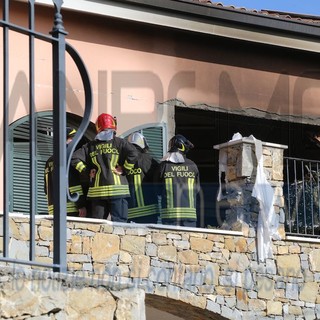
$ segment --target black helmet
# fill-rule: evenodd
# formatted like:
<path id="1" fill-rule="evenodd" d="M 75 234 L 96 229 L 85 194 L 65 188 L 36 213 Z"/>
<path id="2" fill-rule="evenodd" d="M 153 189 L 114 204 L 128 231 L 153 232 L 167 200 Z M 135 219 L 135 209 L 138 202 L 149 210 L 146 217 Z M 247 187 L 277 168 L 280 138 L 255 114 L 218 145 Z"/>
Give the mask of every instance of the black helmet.
<path id="1" fill-rule="evenodd" d="M 76 133 L 76 130 L 74 128 L 70 127 L 66 127 L 66 138 L 69 139 L 69 138 L 73 138 Z"/>
<path id="2" fill-rule="evenodd" d="M 169 152 L 174 152 L 179 151 L 184 154 L 186 154 L 190 149 L 194 148 L 194 145 L 187 139 L 182 135 L 178 134 L 171 138 L 171 139 L 169 142 Z"/>

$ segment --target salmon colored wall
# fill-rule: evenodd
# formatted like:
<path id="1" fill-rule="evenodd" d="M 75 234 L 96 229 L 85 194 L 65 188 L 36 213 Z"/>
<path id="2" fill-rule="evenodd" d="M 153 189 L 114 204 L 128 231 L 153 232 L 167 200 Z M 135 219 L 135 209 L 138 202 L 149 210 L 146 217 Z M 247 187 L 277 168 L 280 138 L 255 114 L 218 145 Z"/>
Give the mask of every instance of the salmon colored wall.
<path id="1" fill-rule="evenodd" d="M 162 121 L 169 122 L 171 113 L 163 114 L 156 104 L 173 99 L 178 99 L 188 105 L 205 105 L 223 108 L 227 110 L 241 110 L 252 108 L 276 114 L 319 117 L 318 103 L 320 95 L 320 87 L 318 63 L 319 55 L 231 40 L 126 22 L 109 18 L 66 11 L 62 11 L 68 41 L 80 54 L 88 70 L 93 88 L 94 107 L 91 120 L 95 122 L 96 117 L 102 112 L 108 112 L 118 117 L 118 135 L 139 125 Z M 9 120 L 10 124 L 29 113 L 28 37 L 10 31 Z M 52 93 L 51 48 L 49 44 L 37 40 L 35 44 L 36 53 L 35 70 L 36 111 L 52 110 Z M 85 98 L 79 73 L 69 57 L 66 64 L 67 89 L 67 111 L 82 116 Z M 39 6 L 36 11 L 36 30 L 48 34 L 52 29 L 53 8 Z M 24 3 L 12 1 L 11 22 L 27 26 L 27 7 Z M 1 51 L 0 73 L 3 72 Z M 2 171 L 2 156 L 0 162 L 0 175 Z M 169 132 L 173 132 L 173 126 L 169 126 Z M 4 127 L 1 120 L 0 132 Z M 2 32 L 0 32 L 0 40 L 2 44 Z M 0 142 L 0 155 L 3 149 Z M 3 116 L 0 110 L 0 121 Z M 1 102 L 3 97 L 0 89 Z"/>
<path id="2" fill-rule="evenodd" d="M 162 114 L 157 109 L 157 104 L 172 99 L 178 99 L 189 105 L 202 104 L 222 107 L 228 110 L 253 108 L 283 115 L 287 114 L 318 116 L 317 104 L 320 96 L 320 83 L 315 66 L 316 56 L 290 51 L 210 37 L 195 35 L 136 24 L 129 24 L 118 20 L 65 11 L 63 15 L 68 42 L 78 51 L 87 67 L 93 87 L 94 100 L 93 123 L 100 112 L 108 112 L 119 117 L 119 133 L 144 123 L 157 122 L 162 119 Z M 28 70 L 26 66 L 28 47 L 27 37 L 12 33 L 10 64 L 10 122 L 14 121 L 28 113 Z M 36 41 L 36 107 L 38 111 L 50 110 L 52 102 L 51 48 L 49 44 Z M 82 116 L 84 100 L 83 89 L 78 72 L 71 60 L 67 58 L 67 110 Z M 47 33 L 52 29 L 52 9 L 40 7 L 37 11 L 37 29 Z M 16 5 L 14 20 L 23 20 L 26 13 L 20 5 Z"/>

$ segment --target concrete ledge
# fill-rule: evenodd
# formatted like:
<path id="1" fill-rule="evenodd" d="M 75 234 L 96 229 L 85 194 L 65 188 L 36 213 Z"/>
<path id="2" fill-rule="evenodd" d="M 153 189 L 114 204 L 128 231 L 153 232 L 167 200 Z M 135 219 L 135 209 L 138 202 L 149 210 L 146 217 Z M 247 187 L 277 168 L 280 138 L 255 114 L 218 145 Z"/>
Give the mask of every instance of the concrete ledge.
<path id="1" fill-rule="evenodd" d="M 231 140 L 225 143 L 223 143 L 218 145 L 214 145 L 213 148 L 217 150 L 221 150 L 220 149 L 232 146 L 245 143 L 254 144 L 254 140 L 250 138 L 246 137 L 243 137 L 243 138 L 236 140 Z M 262 146 L 270 147 L 275 148 L 283 149 L 287 149 L 289 147 L 286 145 L 284 145 L 266 142 L 262 142 Z"/>

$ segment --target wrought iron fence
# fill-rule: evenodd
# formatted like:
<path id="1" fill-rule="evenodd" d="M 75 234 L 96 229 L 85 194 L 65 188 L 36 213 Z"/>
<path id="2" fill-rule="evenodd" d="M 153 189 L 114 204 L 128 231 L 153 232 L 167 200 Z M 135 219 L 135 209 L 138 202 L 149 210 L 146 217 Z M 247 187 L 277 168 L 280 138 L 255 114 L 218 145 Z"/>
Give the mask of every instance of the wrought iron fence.
<path id="1" fill-rule="evenodd" d="M 67 33 L 64 28 L 61 11 L 63 0 L 53 0 L 52 30 L 46 34 L 40 33 L 35 30 L 35 0 L 24 1 L 26 10 L 25 15 L 28 19 L 28 27 L 18 25 L 11 20 L 10 0 L 2 0 L 2 17 L 0 24 L 2 31 L 3 98 L 3 132 L 1 144 L 3 145 L 3 218 L 3 246 L 0 250 L 0 260 L 5 262 L 31 265 L 52 268 L 56 271 L 65 272 L 67 267 L 66 254 L 66 205 L 67 196 L 67 171 L 72 153 L 89 124 L 92 106 L 92 93 L 90 81 L 85 67 L 77 51 L 67 44 L 65 38 Z M 7 174 L 11 172 L 10 155 L 9 125 L 10 93 L 10 49 L 11 31 L 28 37 L 28 56 L 29 104 L 30 142 L 29 150 L 30 158 L 29 168 L 30 180 L 30 208 L 29 260 L 22 260 L 11 258 L 9 242 L 10 238 L 9 213 L 9 186 L 10 180 Z M 47 264 L 36 261 L 35 254 L 36 168 L 35 158 L 36 152 L 36 143 L 35 84 L 35 40 L 49 43 L 52 48 L 52 93 L 53 101 L 47 102 L 53 106 L 53 137 L 54 161 L 56 170 L 54 177 L 54 192 L 55 196 L 54 203 L 53 231 L 54 247 L 52 264 Z M 85 109 L 82 121 L 73 140 L 66 149 L 65 139 L 66 123 L 66 52 L 70 55 L 77 67 L 83 82 L 85 97 Z"/>
<path id="2" fill-rule="evenodd" d="M 285 157 L 285 182 L 284 193 L 286 204 L 286 230 L 287 234 L 308 236 L 315 237 L 320 237 L 320 161 Z"/>

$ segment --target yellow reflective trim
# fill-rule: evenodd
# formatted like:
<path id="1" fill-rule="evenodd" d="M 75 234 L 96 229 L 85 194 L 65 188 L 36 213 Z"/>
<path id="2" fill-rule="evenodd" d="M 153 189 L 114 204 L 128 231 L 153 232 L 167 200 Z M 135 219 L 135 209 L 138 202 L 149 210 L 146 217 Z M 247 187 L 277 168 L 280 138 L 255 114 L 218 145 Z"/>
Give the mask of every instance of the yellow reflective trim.
<path id="1" fill-rule="evenodd" d="M 75 129 L 71 129 L 73 130 L 67 135 L 70 136 L 76 133 L 76 130 Z"/>
<path id="2" fill-rule="evenodd" d="M 112 154 L 110 162 L 111 168 L 111 170 L 115 169 L 118 163 L 118 161 L 119 155 L 116 154 Z M 114 183 L 115 185 L 119 185 L 121 184 L 121 180 L 119 175 L 115 173 L 113 173 Z"/>
<path id="3" fill-rule="evenodd" d="M 77 206 L 76 206 L 75 202 L 67 202 L 67 213 L 69 213 L 78 212 Z"/>
<path id="4" fill-rule="evenodd" d="M 47 191 L 49 191 L 48 188 L 48 173 L 45 174 L 45 180 L 46 192 L 47 196 L 49 192 Z"/>
<path id="5" fill-rule="evenodd" d="M 153 215 L 157 215 L 158 213 L 158 206 L 154 204 L 150 205 L 148 205 L 143 207 L 129 208 L 128 211 L 128 218 L 135 218 L 140 217 Z"/>
<path id="6" fill-rule="evenodd" d="M 141 176 L 138 174 L 139 175 L 134 175 L 134 186 L 137 203 L 138 207 L 141 207 L 145 205 L 144 202 L 144 200 L 142 186 Z"/>
<path id="7" fill-rule="evenodd" d="M 195 204 L 194 199 L 194 178 L 188 178 L 188 182 L 189 202 L 189 206 L 192 208 L 194 208 L 194 202 Z"/>
<path id="8" fill-rule="evenodd" d="M 167 206 L 168 208 L 172 208 L 174 203 L 173 194 L 172 178 L 166 178 L 165 180 L 166 196 Z"/>
<path id="9" fill-rule="evenodd" d="M 181 148 L 178 148 L 178 151 L 179 149 L 182 153 L 183 152 L 185 151 L 185 147 L 183 143 Z"/>
<path id="10" fill-rule="evenodd" d="M 79 195 L 83 195 L 83 191 L 81 186 L 79 185 L 77 186 L 69 187 L 69 191 L 71 194 L 74 193 L 78 193 Z"/>
<path id="11" fill-rule="evenodd" d="M 127 170 L 133 169 L 134 165 L 135 164 L 131 164 L 126 161 L 128 160 L 125 160 L 124 164 L 124 168 Z"/>
<path id="12" fill-rule="evenodd" d="M 53 205 L 49 205 L 48 207 L 48 211 L 50 215 L 53 215 L 54 210 Z"/>
<path id="13" fill-rule="evenodd" d="M 97 169 L 95 176 L 95 181 L 94 186 L 97 187 L 99 186 L 101 171 L 101 167 L 98 162 L 96 156 L 92 158 L 92 163 L 96 165 Z"/>
<path id="14" fill-rule="evenodd" d="M 179 218 L 183 219 L 196 219 L 196 209 L 194 208 L 188 208 L 179 207 L 175 208 L 163 208 L 161 211 L 161 218 L 168 219 L 175 219 Z"/>
<path id="15" fill-rule="evenodd" d="M 66 210 L 67 214 L 70 213 L 78 212 L 78 209 L 75 203 L 73 202 L 67 202 Z M 54 213 L 54 207 L 55 206 L 52 205 L 48 206 L 48 209 L 49 215 L 53 215 Z"/>
<path id="16" fill-rule="evenodd" d="M 111 156 L 110 165 L 111 163 L 111 168 L 113 169 L 117 166 L 119 155 L 115 154 L 112 154 Z"/>
<path id="17" fill-rule="evenodd" d="M 75 169 L 76 167 L 76 170 L 80 172 L 81 173 L 86 167 L 86 165 L 81 161 L 76 165 Z"/>
<path id="18" fill-rule="evenodd" d="M 106 185 L 108 186 L 103 186 L 93 187 L 89 188 L 89 190 L 87 196 L 90 198 L 104 197 L 113 196 L 130 196 L 129 189 L 128 185 Z"/>

